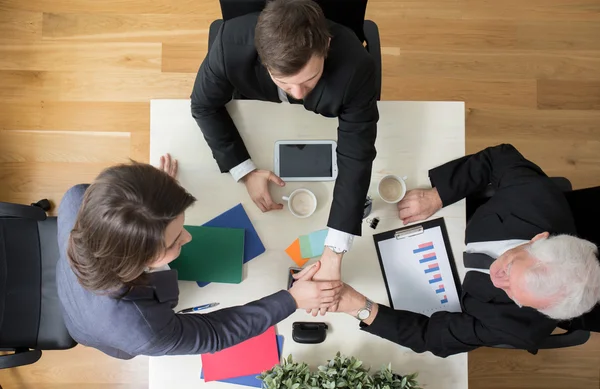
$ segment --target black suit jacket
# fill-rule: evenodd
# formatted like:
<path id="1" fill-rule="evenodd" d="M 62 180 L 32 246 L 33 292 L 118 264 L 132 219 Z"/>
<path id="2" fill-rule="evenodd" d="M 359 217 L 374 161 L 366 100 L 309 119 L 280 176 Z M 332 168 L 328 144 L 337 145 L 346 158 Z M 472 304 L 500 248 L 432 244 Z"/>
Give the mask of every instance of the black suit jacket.
<path id="1" fill-rule="evenodd" d="M 376 124 L 378 120 L 374 61 L 351 30 L 339 24 L 329 22 L 330 31 L 333 36 L 322 76 L 314 89 L 302 102 L 306 109 L 327 117 L 339 117 L 337 157 L 338 172 L 328 226 L 355 235 L 360 235 L 363 209 L 370 181 L 372 164 L 375 154 Z M 191 97 L 193 115 L 201 129 L 221 172 L 226 172 L 251 157 L 225 106 L 235 93 L 249 99 L 279 102 L 278 90 L 259 58 L 254 43 L 254 31 L 259 14 L 249 14 L 223 23 L 207 56 L 200 67 Z"/>
<path id="2" fill-rule="evenodd" d="M 466 243 L 473 242 L 515 239 L 530 239 L 539 233 L 547 231 L 553 234 L 576 234 L 575 225 L 569 206 L 562 192 L 551 181 L 538 166 L 527 160 L 511 145 L 499 145 L 445 164 L 429 171 L 430 181 L 437 189 L 445 207 L 483 189 L 490 183 L 495 187 L 495 194 L 488 202 L 477 209 L 466 228 Z M 556 328 L 558 322 L 531 308 L 517 306 L 504 291 L 495 287 L 487 274 L 469 271 L 463 281 L 461 299 L 462 313 L 438 312 L 429 317 L 416 313 L 380 306 L 379 313 L 371 326 L 362 327 L 367 331 L 408 347 L 417 352 L 429 351 L 441 357 L 472 350 L 481 346 L 490 346 L 506 344 L 522 349 L 532 350 Z"/>

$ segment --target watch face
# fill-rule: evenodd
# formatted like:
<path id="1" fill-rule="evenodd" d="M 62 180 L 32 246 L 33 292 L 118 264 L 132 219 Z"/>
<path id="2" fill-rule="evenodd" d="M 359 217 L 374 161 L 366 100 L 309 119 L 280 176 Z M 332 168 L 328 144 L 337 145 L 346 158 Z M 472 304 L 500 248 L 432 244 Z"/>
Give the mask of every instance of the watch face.
<path id="1" fill-rule="evenodd" d="M 360 320 L 364 320 L 368 318 L 370 315 L 370 311 L 366 309 L 363 309 L 358 312 L 358 317 Z"/>

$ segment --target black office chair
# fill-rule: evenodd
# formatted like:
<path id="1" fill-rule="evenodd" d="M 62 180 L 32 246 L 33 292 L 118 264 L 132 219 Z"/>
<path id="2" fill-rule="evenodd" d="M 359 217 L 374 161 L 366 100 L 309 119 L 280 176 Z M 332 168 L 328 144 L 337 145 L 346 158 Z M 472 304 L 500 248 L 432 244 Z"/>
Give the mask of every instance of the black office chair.
<path id="1" fill-rule="evenodd" d="M 354 31 L 360 41 L 366 44 L 366 49 L 372 56 L 375 62 L 376 68 L 377 98 L 379 101 L 381 95 L 382 65 L 380 41 L 379 33 L 377 25 L 372 21 L 364 19 L 368 0 L 315 0 L 321 7 L 326 18 L 337 23 L 345 26 Z M 223 17 L 221 20 L 216 20 L 211 24 L 209 32 L 209 50 L 223 22 L 233 18 L 256 12 L 261 12 L 266 4 L 266 0 L 219 0 Z"/>
<path id="2" fill-rule="evenodd" d="M 597 228 L 597 220 L 600 220 L 600 187 L 591 188 L 576 190 L 572 190 L 572 184 L 567 178 L 561 177 L 552 177 L 551 181 L 563 191 L 573 214 L 578 235 L 580 238 L 588 240 L 600 247 L 600 229 Z M 575 330 L 569 329 L 569 322 L 559 323 L 559 328 L 565 329 L 567 332 L 551 335 L 542 342 L 538 349 L 551 349 L 569 347 L 581 345 L 587 342 L 590 337 L 590 332 L 586 330 Z M 490 185 L 483 191 L 466 198 L 467 220 L 468 222 L 478 207 L 484 204 L 494 195 L 494 190 Z M 513 349 L 514 347 L 507 345 L 498 345 L 494 348 L 502 348 Z M 537 354 L 537 350 L 527 350 L 533 354 Z"/>
<path id="3" fill-rule="evenodd" d="M 64 324 L 57 292 L 55 273 L 56 266 L 59 256 L 56 217 L 47 217 L 46 212 L 51 206 L 46 199 L 30 206 L 0 202 L 0 351 L 8 351 L 14 353 L 0 356 L 0 369 L 22 366 L 36 362 L 41 356 L 43 350 L 69 349 L 77 344 L 70 336 Z"/>

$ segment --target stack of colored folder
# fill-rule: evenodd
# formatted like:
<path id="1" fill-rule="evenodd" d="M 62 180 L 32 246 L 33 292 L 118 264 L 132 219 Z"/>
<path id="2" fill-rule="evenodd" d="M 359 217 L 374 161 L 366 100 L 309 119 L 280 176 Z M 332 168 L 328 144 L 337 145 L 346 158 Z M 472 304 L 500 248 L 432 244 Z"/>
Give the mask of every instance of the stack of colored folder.
<path id="1" fill-rule="evenodd" d="M 280 362 L 283 340 L 282 336 L 276 336 L 274 327 L 271 327 L 263 334 L 232 347 L 223 350 L 213 354 L 204 354 L 201 356 L 203 369 L 202 369 L 200 378 L 205 380 L 205 382 L 215 381 L 260 388 L 262 382 L 256 377 L 261 373 L 272 368 Z"/>
<path id="2" fill-rule="evenodd" d="M 327 229 L 316 231 L 306 235 L 302 235 L 291 244 L 285 251 L 296 264 L 300 267 L 304 266 L 309 259 L 315 257 L 322 255 L 324 248 L 325 241 L 328 231 Z"/>
<path id="3" fill-rule="evenodd" d="M 265 248 L 244 209 L 242 205 L 238 205 L 201 226 L 185 226 L 186 230 L 192 235 L 192 240 L 182 247 L 180 256 L 169 265 L 173 269 L 178 269 L 178 280 L 195 281 L 202 287 L 211 282 L 232 283 L 240 283 L 242 279 L 242 272 L 243 264 L 263 253 Z"/>

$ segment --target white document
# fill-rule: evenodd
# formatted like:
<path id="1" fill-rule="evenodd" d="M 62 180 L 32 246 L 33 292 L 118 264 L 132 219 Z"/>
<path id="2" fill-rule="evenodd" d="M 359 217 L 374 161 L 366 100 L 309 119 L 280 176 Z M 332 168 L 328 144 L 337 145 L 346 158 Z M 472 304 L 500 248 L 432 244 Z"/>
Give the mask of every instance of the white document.
<path id="1" fill-rule="evenodd" d="M 377 243 L 390 298 L 394 309 L 405 310 L 419 313 L 429 316 L 435 312 L 440 311 L 461 312 L 459 297 L 448 254 L 449 250 L 445 245 L 441 227 L 437 226 L 425 230 L 419 235 L 398 239 L 392 235 L 390 239 L 382 240 Z"/>

